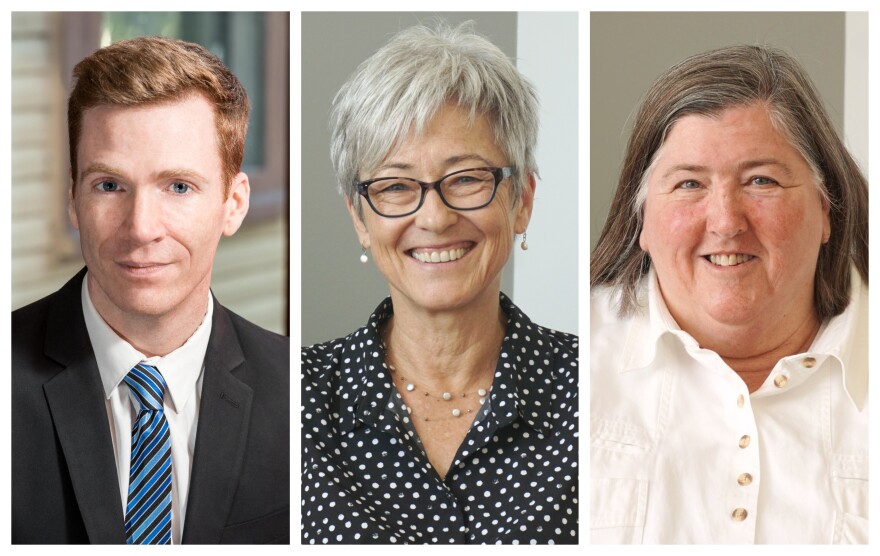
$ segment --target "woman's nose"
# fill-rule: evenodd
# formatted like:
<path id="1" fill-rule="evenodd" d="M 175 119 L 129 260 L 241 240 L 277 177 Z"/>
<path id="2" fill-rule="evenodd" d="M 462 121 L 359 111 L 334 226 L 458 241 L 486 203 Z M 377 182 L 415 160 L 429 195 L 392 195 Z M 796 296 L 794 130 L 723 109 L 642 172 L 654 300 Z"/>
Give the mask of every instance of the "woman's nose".
<path id="1" fill-rule="evenodd" d="M 416 224 L 421 227 L 436 233 L 440 233 L 457 221 L 458 217 L 457 211 L 445 205 L 439 195 L 436 189 L 427 190 L 426 196 L 422 205 L 416 213 Z"/>
<path id="2" fill-rule="evenodd" d="M 708 231 L 723 238 L 732 238 L 746 231 L 748 227 L 748 220 L 744 209 L 742 196 L 739 191 L 725 188 L 714 191 L 710 196 L 706 216 L 706 225 Z"/>

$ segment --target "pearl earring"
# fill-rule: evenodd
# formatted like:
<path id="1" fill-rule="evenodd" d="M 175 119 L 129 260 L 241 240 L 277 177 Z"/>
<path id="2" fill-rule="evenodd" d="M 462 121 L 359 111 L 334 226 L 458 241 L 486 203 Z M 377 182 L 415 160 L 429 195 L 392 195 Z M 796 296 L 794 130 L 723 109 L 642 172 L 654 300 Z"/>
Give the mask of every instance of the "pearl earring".
<path id="1" fill-rule="evenodd" d="M 362 253 L 360 256 L 360 262 L 364 264 L 368 262 L 367 250 L 364 246 L 362 249 Z"/>
<path id="2" fill-rule="evenodd" d="M 528 250 L 527 235 L 525 231 L 522 236 L 522 240 L 520 246 L 523 251 L 524 251 Z"/>

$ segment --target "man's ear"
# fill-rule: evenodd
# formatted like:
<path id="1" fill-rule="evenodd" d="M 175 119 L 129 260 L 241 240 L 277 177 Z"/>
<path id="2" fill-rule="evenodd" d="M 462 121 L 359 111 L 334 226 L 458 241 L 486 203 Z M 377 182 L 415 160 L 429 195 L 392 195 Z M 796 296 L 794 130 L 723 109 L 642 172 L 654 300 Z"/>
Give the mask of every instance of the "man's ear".
<path id="1" fill-rule="evenodd" d="M 223 235 L 230 236 L 234 234 L 240 227 L 249 209 L 249 203 L 250 189 L 248 176 L 244 172 L 239 172 L 234 178 L 231 183 L 225 203 L 225 210 L 223 231 Z"/>
<path id="2" fill-rule="evenodd" d="M 67 212 L 69 220 L 74 229 L 79 229 L 76 211 L 74 193 L 75 182 L 72 176 L 72 169 L 69 168 L 68 173 L 69 181 L 69 185 L 67 199 Z"/>
<path id="3" fill-rule="evenodd" d="M 371 244 L 369 232 L 358 210 L 353 205 L 349 197 L 345 197 L 346 207 L 351 217 L 356 234 L 357 234 L 360 245 L 364 248 L 369 248 Z"/>

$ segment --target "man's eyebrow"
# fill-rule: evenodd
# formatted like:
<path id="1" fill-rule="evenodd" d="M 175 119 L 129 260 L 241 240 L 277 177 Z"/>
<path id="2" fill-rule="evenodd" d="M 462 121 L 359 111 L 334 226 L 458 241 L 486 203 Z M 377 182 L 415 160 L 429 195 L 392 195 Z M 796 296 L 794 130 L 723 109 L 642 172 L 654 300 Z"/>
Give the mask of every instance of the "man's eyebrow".
<path id="1" fill-rule="evenodd" d="M 106 174 L 118 177 L 123 177 L 125 173 L 121 170 L 101 163 L 93 163 L 81 171 L 77 181 L 81 181 L 86 175 L 93 174 Z"/>
<path id="2" fill-rule="evenodd" d="M 176 177 L 193 179 L 202 182 L 210 181 L 206 177 L 191 169 L 183 168 L 173 168 L 171 169 L 164 170 L 156 174 L 156 178 L 160 180 L 170 179 Z"/>
<path id="3" fill-rule="evenodd" d="M 193 179 L 197 181 L 207 182 L 209 180 L 199 173 L 191 169 L 183 168 L 171 168 L 155 174 L 155 178 L 159 180 L 171 179 L 175 177 Z M 102 163 L 93 163 L 83 170 L 80 174 L 79 179 L 81 181 L 86 176 L 90 174 L 106 174 L 112 176 L 124 178 L 126 174 L 121 170 Z"/>

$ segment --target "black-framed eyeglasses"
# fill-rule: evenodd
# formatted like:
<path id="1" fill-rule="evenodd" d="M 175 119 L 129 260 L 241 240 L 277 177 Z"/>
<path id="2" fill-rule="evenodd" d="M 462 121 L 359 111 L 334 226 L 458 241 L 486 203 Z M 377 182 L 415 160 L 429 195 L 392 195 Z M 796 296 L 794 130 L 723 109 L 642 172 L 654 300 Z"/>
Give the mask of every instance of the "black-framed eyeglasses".
<path id="1" fill-rule="evenodd" d="M 471 168 L 450 173 L 433 182 L 423 182 L 412 178 L 402 177 L 382 177 L 356 183 L 358 194 L 363 196 L 374 211 L 381 216 L 392 218 L 408 216 L 416 212 L 423 204 L 428 191 L 434 188 L 442 202 L 449 208 L 460 211 L 477 210 L 490 204 L 494 198 L 500 182 L 512 175 L 515 168 L 508 166 L 503 168 L 491 167 Z"/>

